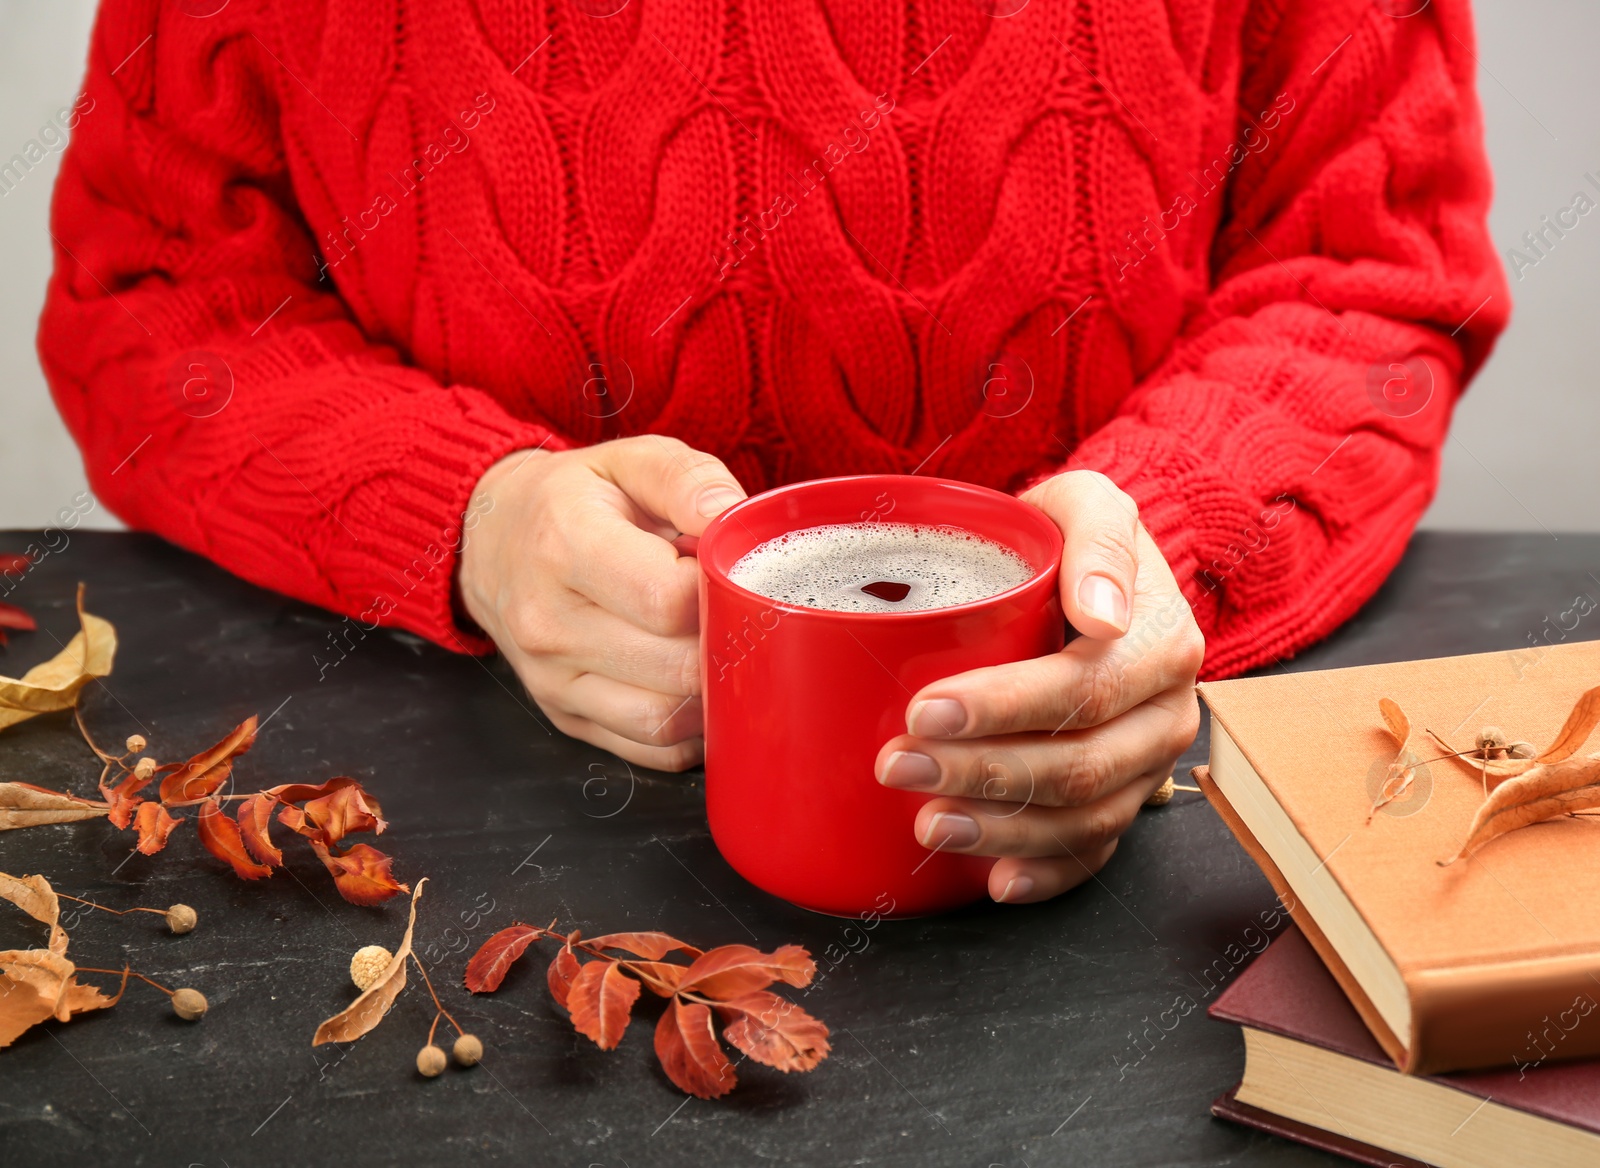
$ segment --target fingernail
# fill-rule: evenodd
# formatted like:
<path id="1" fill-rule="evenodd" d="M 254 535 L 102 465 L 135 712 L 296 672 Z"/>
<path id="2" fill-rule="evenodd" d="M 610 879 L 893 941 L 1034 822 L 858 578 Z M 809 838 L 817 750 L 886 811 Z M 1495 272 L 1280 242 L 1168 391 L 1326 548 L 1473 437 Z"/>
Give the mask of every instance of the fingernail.
<path id="1" fill-rule="evenodd" d="M 912 707 L 908 719 L 908 732 L 919 737 L 949 737 L 959 733 L 967 722 L 967 713 L 962 703 L 954 699 L 933 699 L 915 703 Z"/>
<path id="2" fill-rule="evenodd" d="M 1020 875 L 1011 879 L 998 900 L 1003 903 L 1010 903 L 1022 900 L 1030 894 L 1034 887 L 1034 881 L 1030 876 Z"/>
<path id="3" fill-rule="evenodd" d="M 895 751 L 889 757 L 879 781 L 882 785 L 894 788 L 914 790 L 927 790 L 938 786 L 941 773 L 939 765 L 931 756 L 917 752 Z"/>
<path id="4" fill-rule="evenodd" d="M 931 848 L 942 847 L 961 848 L 973 846 L 978 842 L 981 833 L 979 826 L 973 818 L 961 812 L 941 812 L 932 817 L 922 841 L 924 846 Z"/>
<path id="5" fill-rule="evenodd" d="M 1128 618 L 1128 604 L 1121 588 L 1111 578 L 1098 574 L 1091 574 L 1084 577 L 1079 586 L 1078 595 L 1079 602 L 1086 614 L 1122 630 L 1126 630 Z"/>
<path id="6" fill-rule="evenodd" d="M 697 506 L 700 515 L 707 518 L 713 517 L 745 498 L 738 492 L 724 486 L 707 490 L 700 495 Z"/>

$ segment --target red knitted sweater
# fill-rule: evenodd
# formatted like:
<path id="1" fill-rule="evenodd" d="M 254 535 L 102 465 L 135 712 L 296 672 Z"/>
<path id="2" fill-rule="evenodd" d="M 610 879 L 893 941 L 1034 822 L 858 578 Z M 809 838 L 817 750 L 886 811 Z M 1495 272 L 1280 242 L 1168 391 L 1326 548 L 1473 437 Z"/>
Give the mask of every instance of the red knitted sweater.
<path id="1" fill-rule="evenodd" d="M 98 495 L 131 525 L 155 531 L 259 584 L 465 649 L 488 647 L 452 613 L 452 582 L 463 512 L 478 475 L 508 451 L 658 431 L 720 455 L 751 491 L 803 477 L 914 469 L 1015 490 L 1066 465 L 1102 469 L 1135 497 L 1209 636 L 1209 677 L 1286 655 L 1329 632 L 1378 587 L 1432 496 L 1452 402 L 1505 323 L 1509 297 L 1484 227 L 1490 192 L 1474 88 L 1473 34 L 1465 0 L 1397 5 L 1389 0 L 602 0 L 102 0 L 81 114 L 53 207 L 58 262 L 39 336 L 44 364 Z"/>

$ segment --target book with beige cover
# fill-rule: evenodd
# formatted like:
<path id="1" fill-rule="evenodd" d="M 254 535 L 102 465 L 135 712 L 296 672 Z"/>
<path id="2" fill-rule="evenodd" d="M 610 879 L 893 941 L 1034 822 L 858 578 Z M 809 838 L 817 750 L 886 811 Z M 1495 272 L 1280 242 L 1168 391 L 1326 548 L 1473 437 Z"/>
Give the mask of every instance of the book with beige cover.
<path id="1" fill-rule="evenodd" d="M 1416 1074 L 1493 1066 L 1522 1067 L 1600 1053 L 1600 815 L 1564 816 L 1511 831 L 1451 865 L 1485 796 L 1484 780 L 1469 764 L 1440 755 L 1419 732 L 1425 727 L 1459 748 L 1470 747 L 1482 726 L 1493 725 L 1542 749 L 1554 740 L 1580 695 L 1600 683 L 1600 641 L 1526 650 L 1205 683 L 1199 688 L 1212 714 L 1210 766 L 1195 770 L 1202 789 L 1269 879 L 1376 1039 L 1401 1070 Z M 1398 703 L 1419 731 L 1417 754 L 1423 760 L 1407 792 L 1372 814 L 1397 746 L 1378 710 L 1382 697 Z"/>

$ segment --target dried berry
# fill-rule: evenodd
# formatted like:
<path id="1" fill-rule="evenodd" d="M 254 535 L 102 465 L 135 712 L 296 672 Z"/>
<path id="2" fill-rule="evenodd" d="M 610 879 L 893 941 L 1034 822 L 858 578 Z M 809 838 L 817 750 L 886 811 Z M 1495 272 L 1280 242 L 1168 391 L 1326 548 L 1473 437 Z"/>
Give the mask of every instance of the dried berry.
<path id="1" fill-rule="evenodd" d="M 393 959 L 392 954 L 386 948 L 376 945 L 370 945 L 359 949 L 352 958 L 350 966 L 350 976 L 356 987 L 364 992 L 376 984 Z"/>
<path id="2" fill-rule="evenodd" d="M 148 780 L 153 776 L 157 767 L 156 761 L 150 757 L 146 756 L 140 758 L 136 763 L 134 769 L 134 776 L 141 780 Z"/>
<path id="3" fill-rule="evenodd" d="M 1480 731 L 1474 744 L 1480 756 L 1486 759 L 1502 759 L 1506 757 L 1507 739 L 1503 730 L 1496 726 L 1485 726 Z"/>
<path id="4" fill-rule="evenodd" d="M 457 1039 L 453 1046 L 452 1054 L 458 1064 L 464 1067 L 470 1067 L 476 1065 L 481 1059 L 483 1051 L 482 1043 L 476 1036 L 469 1034 L 462 1034 Z"/>
<path id="5" fill-rule="evenodd" d="M 166 911 L 165 918 L 171 932 L 175 934 L 184 934 L 193 930 L 197 923 L 197 914 L 195 909 L 185 904 L 174 904 Z"/>
<path id="6" fill-rule="evenodd" d="M 1173 797 L 1175 790 L 1175 782 L 1173 777 L 1169 775 L 1160 787 L 1149 795 L 1145 801 L 1145 806 L 1158 807 L 1166 805 Z"/>
<path id="7" fill-rule="evenodd" d="M 1532 759 L 1536 757 L 1539 749 L 1530 743 L 1520 741 L 1508 744 L 1507 750 L 1510 758 L 1517 759 Z"/>
<path id="8" fill-rule="evenodd" d="M 171 999 L 173 1010 L 181 1018 L 187 1021 L 194 1021 L 200 1019 L 207 1012 L 208 1004 L 205 996 L 192 988 L 181 988 L 173 992 Z"/>
<path id="9" fill-rule="evenodd" d="M 443 1049 L 430 1043 L 419 1050 L 416 1060 L 417 1070 L 426 1077 L 434 1077 L 441 1073 L 447 1065 L 447 1056 Z"/>
<path id="10" fill-rule="evenodd" d="M 147 743 L 146 739 L 141 735 L 135 734 L 129 736 L 125 742 L 125 746 L 128 753 L 134 754 L 138 754 L 145 750 Z"/>

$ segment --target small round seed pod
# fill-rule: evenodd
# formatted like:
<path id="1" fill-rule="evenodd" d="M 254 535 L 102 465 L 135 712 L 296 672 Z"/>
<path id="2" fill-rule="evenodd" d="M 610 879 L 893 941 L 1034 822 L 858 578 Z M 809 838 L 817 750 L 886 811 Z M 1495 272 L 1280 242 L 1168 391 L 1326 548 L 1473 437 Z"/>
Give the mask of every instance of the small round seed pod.
<path id="1" fill-rule="evenodd" d="M 1169 775 L 1162 785 L 1147 798 L 1144 805 L 1148 807 L 1158 807 L 1166 805 L 1173 797 L 1175 790 L 1175 779 Z"/>
<path id="2" fill-rule="evenodd" d="M 1514 742 L 1507 745 L 1508 757 L 1515 759 L 1532 759 L 1537 756 L 1538 750 L 1533 744 L 1526 742 Z"/>
<path id="3" fill-rule="evenodd" d="M 360 948 L 352 958 L 350 968 L 351 979 L 358 989 L 365 991 L 374 985 L 392 960 L 392 953 L 382 946 L 373 945 Z"/>
<path id="4" fill-rule="evenodd" d="M 197 914 L 195 909 L 185 904 L 174 904 L 166 911 L 165 918 L 170 931 L 175 934 L 185 934 L 193 930 L 197 923 Z"/>
<path id="5" fill-rule="evenodd" d="M 458 1037 L 453 1046 L 452 1053 L 456 1062 L 463 1067 L 470 1067 L 476 1065 L 481 1059 L 483 1051 L 482 1041 L 472 1034 L 463 1034 Z"/>
<path id="6" fill-rule="evenodd" d="M 156 761 L 152 757 L 145 756 L 138 760 L 134 768 L 134 775 L 140 779 L 148 779 L 153 776 L 157 767 Z"/>
<path id="7" fill-rule="evenodd" d="M 198 1021 L 207 1012 L 208 1006 L 206 998 L 199 992 L 190 988 L 181 988 L 173 992 L 171 1001 L 174 1012 L 181 1018 L 187 1021 Z"/>
<path id="8" fill-rule="evenodd" d="M 129 736 L 125 742 L 125 746 L 128 753 L 134 754 L 138 754 L 144 751 L 147 745 L 147 740 L 141 735 L 135 734 Z"/>
<path id="9" fill-rule="evenodd" d="M 448 1061 L 445 1051 L 436 1045 L 429 1044 L 420 1049 L 417 1055 L 416 1062 L 417 1069 L 424 1077 L 435 1077 L 445 1069 Z"/>
<path id="10" fill-rule="evenodd" d="M 1507 739 L 1502 729 L 1496 726 L 1485 726 L 1480 730 L 1475 743 L 1479 755 L 1486 759 L 1502 759 L 1506 757 Z"/>

